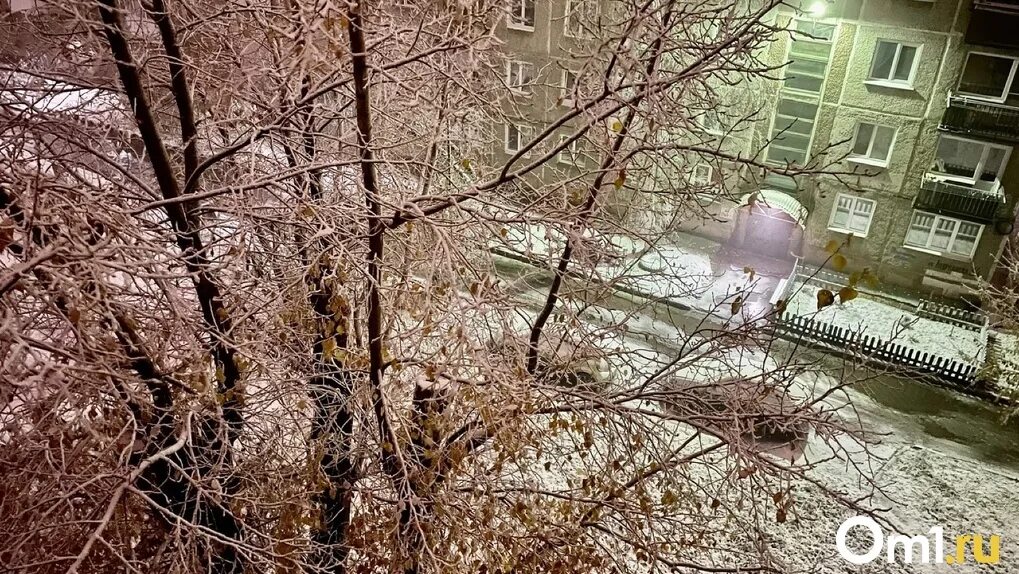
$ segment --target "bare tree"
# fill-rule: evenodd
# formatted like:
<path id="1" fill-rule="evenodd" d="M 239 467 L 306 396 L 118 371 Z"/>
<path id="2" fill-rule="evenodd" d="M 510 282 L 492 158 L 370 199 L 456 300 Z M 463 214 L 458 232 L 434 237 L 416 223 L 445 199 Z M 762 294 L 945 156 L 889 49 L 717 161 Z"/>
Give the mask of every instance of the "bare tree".
<path id="1" fill-rule="evenodd" d="M 773 15 L 780 2 L 626 0 L 577 16 L 569 63 L 578 74 L 568 106 L 558 105 L 509 153 L 502 153 L 503 124 L 521 116 L 519 86 L 507 85 L 499 30 L 508 6 L 489 2 L 175 1 L 45 2 L 23 25 L 36 44 L 4 59 L 0 109 L 1 294 L 3 516 L 0 560 L 18 571 L 334 572 L 774 570 L 777 562 L 760 543 L 762 524 L 794 512 L 793 481 L 807 482 L 847 507 L 862 503 L 823 486 L 797 451 L 812 433 L 841 457 L 847 441 L 863 444 L 827 403 L 838 388 L 803 394 L 796 379 L 815 366 L 768 337 L 767 314 L 741 307 L 741 291 L 719 302 L 717 312 L 672 323 L 654 346 L 635 344 L 627 329 L 661 306 L 652 297 L 607 309 L 632 287 L 636 258 L 659 248 L 677 218 L 701 216 L 699 195 L 713 190 L 684 176 L 694 162 L 707 162 L 745 181 L 771 170 L 798 177 L 832 172 L 829 162 L 775 169 L 759 161 L 761 100 L 720 108 L 727 98 L 765 86 L 779 67 L 762 56 L 778 34 Z M 743 143 L 735 150 L 701 136 L 705 113 L 725 108 L 727 129 Z M 699 278 L 681 269 L 660 269 L 647 278 L 696 294 Z M 649 226 L 644 209 L 667 214 Z M 553 89 L 547 72 L 532 80 Z"/>

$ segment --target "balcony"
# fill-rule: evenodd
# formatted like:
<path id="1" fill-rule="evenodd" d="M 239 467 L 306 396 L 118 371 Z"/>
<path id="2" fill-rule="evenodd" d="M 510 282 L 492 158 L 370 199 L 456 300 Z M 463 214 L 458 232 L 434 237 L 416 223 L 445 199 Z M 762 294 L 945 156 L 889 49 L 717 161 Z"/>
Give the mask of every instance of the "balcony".
<path id="1" fill-rule="evenodd" d="M 949 97 L 948 108 L 942 118 L 940 128 L 948 132 L 1011 143 L 1019 143 L 1019 108 L 1004 104 L 993 103 L 951 94 Z"/>
<path id="2" fill-rule="evenodd" d="M 965 38 L 966 43 L 980 45 L 1003 47 L 1019 47 L 1019 36 L 1014 32 L 1019 24 L 1019 1 L 1013 0 L 974 0 Z"/>
<path id="3" fill-rule="evenodd" d="M 928 173 L 924 178 L 914 202 L 915 208 L 941 215 L 953 216 L 973 221 L 988 223 L 993 222 L 1006 201 L 1003 188 L 997 180 L 993 182 L 981 182 L 971 185 L 947 180 L 940 176 Z"/>

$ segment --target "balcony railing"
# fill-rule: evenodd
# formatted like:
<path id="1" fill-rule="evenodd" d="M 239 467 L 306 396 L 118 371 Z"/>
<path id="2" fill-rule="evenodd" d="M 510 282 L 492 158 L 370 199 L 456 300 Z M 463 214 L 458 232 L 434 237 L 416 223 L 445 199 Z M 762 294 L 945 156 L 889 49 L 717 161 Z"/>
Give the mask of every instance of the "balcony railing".
<path id="1" fill-rule="evenodd" d="M 994 103 L 950 94 L 947 109 L 941 121 L 941 129 L 951 132 L 1019 144 L 1019 108 L 1003 104 Z"/>
<path id="2" fill-rule="evenodd" d="M 985 189 L 947 180 L 932 174 L 926 174 L 921 184 L 920 189 L 914 201 L 915 208 L 943 215 L 954 216 L 969 220 L 989 223 L 993 222 L 1006 201 L 1004 191 L 999 182 L 979 182 Z"/>
<path id="3" fill-rule="evenodd" d="M 975 10 L 981 10 L 1005 13 L 1019 13 L 1019 0 L 974 0 L 973 5 Z"/>
<path id="4" fill-rule="evenodd" d="M 1003 47 L 1019 47 L 1019 35 L 1015 34 L 1016 27 L 1019 22 L 1019 2 L 1012 0 L 974 0 L 969 23 L 966 32 L 965 41 L 970 44 Z"/>

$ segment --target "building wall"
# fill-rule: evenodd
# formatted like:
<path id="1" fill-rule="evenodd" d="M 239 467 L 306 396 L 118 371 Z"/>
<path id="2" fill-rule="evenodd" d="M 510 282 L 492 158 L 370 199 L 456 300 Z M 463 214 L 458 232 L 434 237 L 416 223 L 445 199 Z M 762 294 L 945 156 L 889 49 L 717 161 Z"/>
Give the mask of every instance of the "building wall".
<path id="1" fill-rule="evenodd" d="M 867 237 L 855 237 L 843 248 L 849 260 L 849 269 L 870 267 L 884 282 L 931 292 L 931 287 L 923 285 L 924 273 L 931 268 L 989 277 L 1006 236 L 996 233 L 994 224 L 986 224 L 972 260 L 925 253 L 903 246 L 921 181 L 934 160 L 941 121 L 946 109 L 949 92 L 955 89 L 969 49 L 1017 55 L 1008 49 L 987 49 L 964 43 L 971 0 L 938 0 L 934 2 L 864 0 L 860 2 L 836 3 L 829 12 L 838 26 L 822 103 L 815 129 L 812 153 L 820 156 L 830 144 L 827 157 L 836 159 L 848 153 L 859 121 L 897 128 L 896 137 L 886 167 L 873 167 L 840 160 L 831 168 L 844 173 L 838 177 L 824 176 L 801 182 L 801 193 L 811 196 L 813 205 L 806 226 L 806 258 L 813 263 L 821 263 L 829 256 L 824 247 L 832 240 L 845 242 L 846 234 L 829 230 L 829 222 L 840 192 L 875 200 L 876 204 Z M 868 81 L 877 41 L 883 39 L 922 45 L 911 90 L 877 85 Z M 1009 203 L 1000 213 L 1010 218 L 1019 186 L 1019 158 L 1012 154 L 1002 180 Z"/>

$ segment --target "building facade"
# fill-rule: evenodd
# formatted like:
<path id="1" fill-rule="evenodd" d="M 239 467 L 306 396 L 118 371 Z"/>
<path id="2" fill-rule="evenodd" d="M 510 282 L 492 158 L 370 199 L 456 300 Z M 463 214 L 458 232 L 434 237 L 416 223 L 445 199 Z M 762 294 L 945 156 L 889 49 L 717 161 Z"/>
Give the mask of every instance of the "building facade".
<path id="1" fill-rule="evenodd" d="M 969 293 L 975 278 L 1000 279 L 1001 261 L 1013 239 L 1019 184 L 1019 160 L 1012 148 L 1019 140 L 1019 84 L 1015 84 L 1019 55 L 1019 2 L 990 2 L 983 0 L 838 0 L 834 2 L 813 2 L 800 11 L 780 11 L 775 20 L 792 32 L 773 47 L 773 59 L 787 62 L 776 96 L 766 140 L 765 159 L 774 166 L 822 165 L 833 174 L 797 177 L 782 183 L 781 178 L 765 178 L 764 188 L 774 187 L 797 200 L 806 209 L 801 240 L 791 240 L 790 251 L 817 265 L 828 259 L 832 240 L 841 245 L 848 262 L 846 272 L 868 268 L 885 283 L 909 288 L 925 295 L 956 297 Z"/>
<path id="2" fill-rule="evenodd" d="M 807 167 L 829 173 L 783 177 L 761 173 L 725 174 L 725 164 L 691 164 L 688 174 L 693 184 L 718 187 L 717 200 L 708 208 L 712 221 L 690 216 L 683 228 L 750 248 L 763 246 L 772 255 L 794 255 L 816 265 L 825 262 L 833 239 L 847 258 L 846 273 L 867 268 L 887 284 L 908 288 L 928 296 L 955 297 L 966 294 L 977 278 L 1000 279 L 1002 258 L 1011 248 L 1019 189 L 1019 155 L 1012 152 L 1019 138 L 1019 9 L 1018 1 L 958 0 L 805 0 L 799 10 L 781 6 L 770 17 L 777 26 L 786 29 L 767 50 L 766 59 L 784 67 L 769 86 L 737 85 L 730 95 L 753 91 L 758 106 L 763 93 L 769 117 L 758 120 L 750 135 L 738 135 L 704 125 L 711 139 L 736 138 L 727 144 L 736 153 L 763 149 L 762 160 L 779 171 Z M 581 83 L 584 70 L 572 67 L 594 33 L 582 25 L 609 5 L 593 0 L 514 0 L 500 34 L 507 51 L 506 83 L 524 86 L 507 106 L 498 154 L 504 158 L 515 153 L 534 131 L 554 121 L 573 100 L 570 94 Z M 779 225 L 766 224 L 743 213 L 746 203 L 757 201 L 779 215 Z M 579 150 L 552 163 L 552 169 L 594 161 L 597 150 Z"/>

